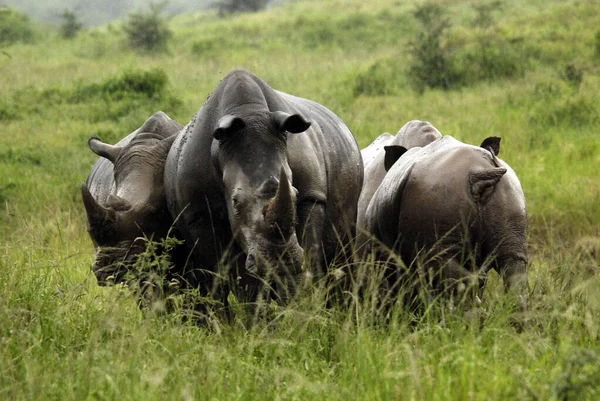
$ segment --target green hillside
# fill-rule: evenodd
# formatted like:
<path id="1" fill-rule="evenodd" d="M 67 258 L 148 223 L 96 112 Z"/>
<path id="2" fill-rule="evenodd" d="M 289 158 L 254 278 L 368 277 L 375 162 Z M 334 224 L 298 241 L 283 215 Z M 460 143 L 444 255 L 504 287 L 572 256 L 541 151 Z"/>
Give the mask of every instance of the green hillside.
<path id="1" fill-rule="evenodd" d="M 57 27 L 28 20 L 0 19 L 0 317 L 0 399 L 158 399 L 311 399 L 404 399 L 435 400 L 493 399 L 594 400 L 600 395 L 600 297 L 598 276 L 600 244 L 600 6 L 597 1 L 561 0 L 509 0 L 477 4 L 466 0 L 438 0 L 427 24 L 418 15 L 428 6 L 414 0 L 303 0 L 255 13 L 220 17 L 215 11 L 169 18 L 172 33 L 165 51 L 143 52 L 130 48 L 121 21 L 82 31 L 74 40 L 61 39 Z M 521 179 L 530 214 L 530 325 L 521 334 L 514 329 L 497 275 L 492 278 L 478 319 L 439 311 L 416 321 L 401 309 L 392 325 L 373 325 L 371 309 L 359 305 L 352 314 L 322 308 L 317 294 L 275 314 L 274 322 L 246 329 L 238 322 L 206 329 L 180 323 L 179 315 L 160 317 L 140 313 L 126 288 L 98 288 L 89 267 L 95 253 L 87 233 L 79 188 L 97 157 L 86 146 L 91 135 L 113 143 L 138 127 L 151 114 L 160 109 L 185 125 L 220 81 L 233 68 L 246 68 L 279 90 L 320 102 L 345 119 L 363 148 L 384 131 L 395 133 L 410 119 L 428 120 L 444 134 L 475 145 L 489 136 L 502 136 L 501 158 L 511 165 Z M 448 70 L 442 81 L 448 88 L 430 88 L 417 79 L 420 64 L 414 48 L 439 27 L 439 51 Z M 442 71 L 427 72 L 427 79 Z"/>

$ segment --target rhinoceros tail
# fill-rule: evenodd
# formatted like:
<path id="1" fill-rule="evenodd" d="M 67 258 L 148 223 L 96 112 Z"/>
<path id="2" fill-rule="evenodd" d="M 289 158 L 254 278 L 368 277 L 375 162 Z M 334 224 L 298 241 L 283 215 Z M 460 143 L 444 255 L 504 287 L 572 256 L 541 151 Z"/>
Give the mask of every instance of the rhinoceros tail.
<path id="1" fill-rule="evenodd" d="M 470 182 L 471 194 L 475 202 L 482 205 L 486 203 L 490 198 L 494 190 L 496 185 L 506 172 L 506 168 L 500 167 L 495 167 L 480 171 L 470 173 Z"/>

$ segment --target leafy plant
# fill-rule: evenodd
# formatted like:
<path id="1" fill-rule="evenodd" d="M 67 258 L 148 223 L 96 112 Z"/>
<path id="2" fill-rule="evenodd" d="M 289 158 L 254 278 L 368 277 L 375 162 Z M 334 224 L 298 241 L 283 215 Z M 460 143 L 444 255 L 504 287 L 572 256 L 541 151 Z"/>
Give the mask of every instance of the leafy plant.
<path id="1" fill-rule="evenodd" d="M 563 80 L 564 80 L 574 88 L 579 89 L 583 80 L 583 76 L 584 74 L 582 70 L 577 67 L 572 63 L 568 63 L 563 70 L 560 75 Z"/>
<path id="2" fill-rule="evenodd" d="M 74 38 L 83 27 L 83 23 L 79 19 L 77 15 L 72 11 L 66 10 L 59 16 L 62 22 L 60 26 L 60 33 L 63 38 Z"/>
<path id="3" fill-rule="evenodd" d="M 31 43 L 34 41 L 34 31 L 29 18 L 27 15 L 5 6 L 0 5 L 0 45 L 9 45 L 16 42 Z"/>
<path id="4" fill-rule="evenodd" d="M 130 14 L 123 28 L 127 36 L 130 46 L 134 48 L 146 51 L 166 51 L 168 40 L 172 37 L 172 32 L 168 25 L 167 20 L 161 15 L 167 3 L 162 3 L 152 3 L 147 11 L 142 11 Z"/>
<path id="5" fill-rule="evenodd" d="M 444 11 L 438 4 L 426 3 L 418 8 L 414 14 L 421 25 L 421 30 L 410 44 L 410 51 L 414 58 L 409 68 L 409 75 L 416 90 L 422 93 L 426 87 L 439 88 L 446 90 L 460 85 L 462 81 L 462 76 L 456 68 L 454 55 L 448 47 L 443 43 L 445 31 L 450 27 L 450 22 L 444 15 Z"/>
<path id="6" fill-rule="evenodd" d="M 402 72 L 399 68 L 395 59 L 391 58 L 379 59 L 374 63 L 365 71 L 358 73 L 354 81 L 353 88 L 354 97 L 362 94 L 371 96 L 390 95 L 397 93 L 403 79 Z"/>

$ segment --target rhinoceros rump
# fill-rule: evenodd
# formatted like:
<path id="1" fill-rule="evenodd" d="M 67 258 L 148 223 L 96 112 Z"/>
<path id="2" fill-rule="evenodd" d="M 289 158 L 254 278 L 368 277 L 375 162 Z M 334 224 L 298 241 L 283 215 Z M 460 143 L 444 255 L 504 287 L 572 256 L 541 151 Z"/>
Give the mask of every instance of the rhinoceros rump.
<path id="1" fill-rule="evenodd" d="M 493 267 L 502 275 L 507 290 L 515 290 L 525 305 L 527 268 L 526 243 L 527 220 L 524 194 L 516 174 L 506 163 L 496 157 L 499 151 L 499 138 L 489 138 L 479 147 L 464 144 L 448 135 L 423 147 L 400 150 L 389 147 L 383 151 L 402 155 L 391 167 L 368 203 L 364 218 L 359 227 L 373 235 L 376 242 L 400 255 L 408 271 L 395 267 L 389 278 L 394 282 L 403 281 L 409 302 L 414 301 L 418 287 L 424 280 L 413 281 L 415 273 L 420 271 L 430 289 L 445 291 L 455 295 L 464 285 L 474 281 L 475 288 L 481 292 L 485 283 L 485 274 Z M 382 260 L 387 260 L 386 252 L 377 252 Z"/>

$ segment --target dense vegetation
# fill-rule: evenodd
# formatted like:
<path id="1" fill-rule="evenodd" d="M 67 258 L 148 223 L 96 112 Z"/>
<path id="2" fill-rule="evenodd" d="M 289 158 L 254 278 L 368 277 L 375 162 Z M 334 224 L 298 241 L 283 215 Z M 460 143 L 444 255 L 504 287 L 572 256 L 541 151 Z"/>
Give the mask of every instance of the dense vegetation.
<path id="1" fill-rule="evenodd" d="M 600 67 L 600 9 L 592 1 L 505 1 L 475 7 L 466 0 L 439 1 L 435 7 L 412 1 L 304 0 L 256 13 L 221 17 L 215 12 L 177 16 L 168 22 L 172 35 L 163 52 L 132 52 L 126 33 L 118 23 L 79 32 L 74 39 L 64 40 L 57 28 L 40 25 L 13 11 L 0 9 L 0 292 L 0 399 L 437 399 L 444 400 L 483 399 L 596 400 L 600 394 L 600 293 L 598 289 L 600 204 Z M 408 119 L 427 119 L 445 134 L 476 145 L 490 135 L 502 136 L 501 156 L 521 177 L 530 216 L 530 307 L 526 329 L 515 331 L 498 276 L 491 277 L 482 309 L 468 315 L 433 307 L 418 319 L 399 307 L 390 325 L 375 321 L 370 303 L 358 304 L 350 311 L 323 308 L 318 288 L 285 310 L 274 308 L 272 321 L 245 328 L 240 319 L 203 329 L 182 322 L 178 313 L 162 317 L 140 312 L 126 288 L 98 288 L 89 268 L 94 250 L 87 236 L 79 187 L 96 159 L 85 143 L 91 135 L 113 143 L 133 130 L 158 109 L 185 124 L 229 70 L 241 67 L 252 71 L 278 89 L 315 100 L 329 107 L 346 121 L 363 147 L 384 131 L 395 133 Z"/>

